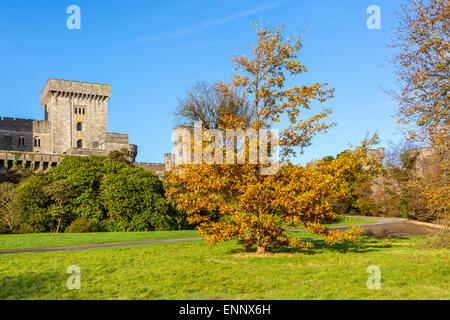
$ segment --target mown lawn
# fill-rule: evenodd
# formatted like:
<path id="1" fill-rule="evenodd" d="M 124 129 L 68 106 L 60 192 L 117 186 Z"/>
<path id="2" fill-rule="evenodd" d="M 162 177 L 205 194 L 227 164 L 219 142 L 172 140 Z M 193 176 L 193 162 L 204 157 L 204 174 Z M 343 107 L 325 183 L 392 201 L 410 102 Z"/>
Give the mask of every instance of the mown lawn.
<path id="1" fill-rule="evenodd" d="M 331 248 L 316 238 L 306 233 L 298 233 L 297 236 L 314 240 L 316 248 L 308 252 L 300 252 L 293 250 L 282 251 L 272 256 L 260 257 L 243 255 L 240 247 L 235 240 L 214 247 L 206 245 L 203 241 L 152 244 L 129 247 L 106 248 L 77 251 L 10 254 L 0 255 L 0 299 L 449 299 L 449 254 L 447 249 L 426 249 L 419 244 L 425 237 L 397 238 L 363 238 L 355 244 L 339 244 Z M 366 271 L 369 265 L 378 265 L 381 271 L 381 290 L 370 290 L 365 286 L 369 275 Z M 81 268 L 81 290 L 68 290 L 66 284 L 69 275 L 66 271 L 72 264 Z"/>
<path id="2" fill-rule="evenodd" d="M 194 230 L 184 230 L 182 231 L 164 231 L 142 232 L 105 232 L 76 234 L 64 233 L 59 234 L 51 233 L 33 234 L 11 235 L 0 235 L 0 250 L 24 249 L 31 248 L 40 248 L 64 246 L 91 244 L 113 243 L 120 242 L 139 241 L 154 240 L 184 238 L 199 237 L 198 232 Z M 371 223 L 375 221 L 371 220 L 351 217 L 340 217 L 338 221 L 327 225 L 331 226 L 336 225 L 346 225 L 351 223 L 356 224 Z M 298 226 L 295 228 L 300 228 L 303 226 Z"/>
<path id="3" fill-rule="evenodd" d="M 41 248 L 65 246 L 90 244 L 113 243 L 120 242 L 139 241 L 184 238 L 199 237 L 198 232 L 194 230 L 183 230 L 179 231 L 163 231 L 141 232 L 108 232 L 86 233 L 58 233 L 24 234 L 0 235 L 0 250 L 35 248 Z"/>

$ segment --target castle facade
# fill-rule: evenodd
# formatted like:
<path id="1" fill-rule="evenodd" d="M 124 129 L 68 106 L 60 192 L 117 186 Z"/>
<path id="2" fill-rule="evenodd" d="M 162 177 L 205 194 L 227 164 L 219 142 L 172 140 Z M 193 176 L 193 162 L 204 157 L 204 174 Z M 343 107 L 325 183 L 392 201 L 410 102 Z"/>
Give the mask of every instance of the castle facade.
<path id="1" fill-rule="evenodd" d="M 41 93 L 41 104 L 44 110 L 45 120 L 13 119 L 15 118 L 0 117 L 0 168 L 10 169 L 15 166 L 30 167 L 34 170 L 45 170 L 56 165 L 61 161 L 60 156 L 65 154 L 80 156 L 98 155 L 105 156 L 115 150 L 127 149 L 130 153 L 134 162 L 137 152 L 137 146 L 129 143 L 127 134 L 119 133 L 110 133 L 107 129 L 107 103 L 110 97 L 111 85 L 65 80 L 49 79 Z"/>

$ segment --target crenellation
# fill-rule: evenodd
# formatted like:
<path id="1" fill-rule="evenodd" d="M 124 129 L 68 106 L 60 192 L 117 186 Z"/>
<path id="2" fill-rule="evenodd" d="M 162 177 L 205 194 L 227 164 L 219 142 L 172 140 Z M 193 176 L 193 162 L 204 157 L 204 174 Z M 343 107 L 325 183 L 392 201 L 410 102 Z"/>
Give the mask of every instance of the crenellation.
<path id="1" fill-rule="evenodd" d="M 29 130 L 40 132 L 50 132 L 50 122 L 43 120 L 35 120 L 19 118 L 0 117 L 0 130 L 20 131 Z"/>
<path id="2" fill-rule="evenodd" d="M 102 84 L 86 82 L 74 81 L 67 80 L 49 79 L 46 84 L 41 94 L 41 104 L 44 108 L 48 104 L 54 94 L 59 97 L 70 97 L 74 95 L 85 94 L 87 99 L 94 99 L 105 100 L 109 99 L 111 91 L 111 86 L 107 84 Z"/>

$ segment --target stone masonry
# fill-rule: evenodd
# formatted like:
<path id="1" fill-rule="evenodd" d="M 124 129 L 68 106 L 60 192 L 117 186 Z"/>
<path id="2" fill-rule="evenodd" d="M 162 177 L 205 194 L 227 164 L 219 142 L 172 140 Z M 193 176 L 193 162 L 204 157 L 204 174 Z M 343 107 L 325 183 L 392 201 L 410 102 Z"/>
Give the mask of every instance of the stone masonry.
<path id="1" fill-rule="evenodd" d="M 10 169 L 18 165 L 31 168 L 35 170 L 45 170 L 58 164 L 61 160 L 60 156 L 65 154 L 79 156 L 99 155 L 104 156 L 115 150 L 127 149 L 131 153 L 133 162 L 137 154 L 137 146 L 128 143 L 128 134 L 111 133 L 107 132 L 107 103 L 110 97 L 111 85 L 75 81 L 48 79 L 46 84 L 41 94 L 41 103 L 45 113 L 45 120 L 13 119 L 15 118 L 0 117 L 0 169 Z"/>

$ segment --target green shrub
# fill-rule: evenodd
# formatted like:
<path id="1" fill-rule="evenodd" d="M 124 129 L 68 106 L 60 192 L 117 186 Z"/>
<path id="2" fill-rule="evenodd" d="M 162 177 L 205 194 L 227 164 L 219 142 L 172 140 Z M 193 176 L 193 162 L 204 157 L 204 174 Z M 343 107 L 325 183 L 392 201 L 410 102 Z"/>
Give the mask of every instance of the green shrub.
<path id="1" fill-rule="evenodd" d="M 0 220 L 0 234 L 7 234 L 12 233 L 12 231 L 8 224 L 5 222 Z"/>
<path id="2" fill-rule="evenodd" d="M 17 228 L 14 232 L 23 233 L 31 233 L 48 232 L 55 229 L 57 222 L 55 218 L 48 214 L 48 209 L 50 205 L 50 199 L 43 189 L 50 183 L 47 175 L 39 173 L 29 177 L 20 183 L 16 191 L 14 206 L 17 224 Z"/>
<path id="3" fill-rule="evenodd" d="M 106 157 L 78 157 L 66 156 L 60 165 L 46 173 L 35 174 L 21 182 L 17 189 L 14 204 L 20 227 L 17 231 L 21 233 L 34 232 L 54 232 L 59 228 L 62 232 L 68 225 L 70 232 L 88 232 L 81 227 L 89 221 L 88 225 L 98 231 L 132 231 L 173 230 L 182 228 L 186 226 L 184 215 L 176 211 L 167 203 L 162 183 L 153 172 L 130 166 L 123 162 L 110 159 Z M 80 219 L 84 216 L 86 220 Z"/>
<path id="4" fill-rule="evenodd" d="M 13 183 L 9 182 L 0 183 L 0 234 L 9 233 L 13 232 L 16 220 L 13 204 L 15 196 L 17 185 Z"/>
<path id="5" fill-rule="evenodd" d="M 65 233 L 84 233 L 93 232 L 97 231 L 96 228 L 90 219 L 86 217 L 81 217 L 72 222 L 70 226 L 66 228 Z"/>
<path id="6" fill-rule="evenodd" d="M 140 168 L 126 167 L 116 174 L 106 175 L 102 181 L 100 196 L 102 203 L 107 211 L 107 222 L 104 224 L 108 231 L 138 231 L 161 230 L 172 230 L 177 228 L 173 210 L 172 210 L 164 197 L 164 193 L 162 183 L 154 173 Z"/>

